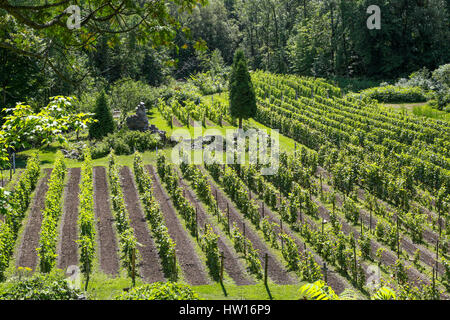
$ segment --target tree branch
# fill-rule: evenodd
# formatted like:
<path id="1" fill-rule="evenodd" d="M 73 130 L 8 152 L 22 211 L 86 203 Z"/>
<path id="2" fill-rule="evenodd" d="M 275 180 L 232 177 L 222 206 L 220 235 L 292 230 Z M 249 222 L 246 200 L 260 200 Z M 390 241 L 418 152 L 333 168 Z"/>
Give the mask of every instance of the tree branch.
<path id="1" fill-rule="evenodd" d="M 0 2 L 0 8 L 8 9 L 8 8 L 12 9 L 23 10 L 36 10 L 36 11 L 50 8 L 63 5 L 68 3 L 71 1 L 69 0 L 63 0 L 63 1 L 56 3 L 52 4 L 48 4 L 35 6 L 15 5 L 12 5 L 7 2 L 9 1 Z"/>

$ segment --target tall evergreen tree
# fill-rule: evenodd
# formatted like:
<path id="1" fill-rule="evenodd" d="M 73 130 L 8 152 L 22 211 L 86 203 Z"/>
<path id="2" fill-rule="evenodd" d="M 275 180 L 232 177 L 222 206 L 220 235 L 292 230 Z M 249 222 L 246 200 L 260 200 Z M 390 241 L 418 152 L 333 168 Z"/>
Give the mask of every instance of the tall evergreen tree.
<path id="1" fill-rule="evenodd" d="M 244 54 L 241 50 L 238 50 L 235 55 L 234 61 L 230 77 L 229 90 L 229 98 L 230 112 L 232 116 L 239 119 L 239 128 L 242 129 L 242 119 L 248 119 L 256 115 L 257 110 L 255 93 L 250 74 L 248 70 L 247 63 Z"/>
<path id="2" fill-rule="evenodd" d="M 115 127 L 113 117 L 108 105 L 106 98 L 105 92 L 102 91 L 96 101 L 96 105 L 94 113 L 95 113 L 94 118 L 97 121 L 92 124 L 89 129 L 89 135 L 91 138 L 100 139 L 109 134 L 113 132 Z"/>

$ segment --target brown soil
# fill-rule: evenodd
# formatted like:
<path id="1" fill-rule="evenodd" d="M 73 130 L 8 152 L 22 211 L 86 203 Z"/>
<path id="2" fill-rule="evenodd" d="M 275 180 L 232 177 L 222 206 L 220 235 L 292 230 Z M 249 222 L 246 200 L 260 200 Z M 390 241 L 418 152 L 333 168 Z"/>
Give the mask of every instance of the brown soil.
<path id="1" fill-rule="evenodd" d="M 223 253 L 224 259 L 224 269 L 228 274 L 234 281 L 236 285 L 249 285 L 254 284 L 254 281 L 250 280 L 246 275 L 245 269 L 241 265 L 239 262 L 238 257 L 235 253 L 224 241 L 224 237 L 220 231 L 215 227 L 207 213 L 207 211 L 201 201 L 197 197 L 194 192 L 189 186 L 184 179 L 180 178 L 179 182 L 185 192 L 186 197 L 193 206 L 198 208 L 198 221 L 200 226 L 204 226 L 208 224 L 212 226 L 215 233 L 219 235 L 218 243 L 219 251 Z"/>
<path id="2" fill-rule="evenodd" d="M 293 284 L 296 282 L 291 277 L 287 271 L 261 240 L 257 234 L 247 227 L 246 230 L 246 236 L 250 241 L 255 249 L 259 251 L 261 263 L 264 267 L 264 257 L 267 252 L 269 260 L 268 269 L 268 275 L 276 284 Z M 236 224 L 242 234 L 243 232 L 243 227 L 245 220 L 231 201 L 229 201 L 225 194 L 214 183 L 211 178 L 208 178 L 212 193 L 217 195 L 219 208 L 226 213 L 228 203 L 230 215 L 230 225 Z"/>
<path id="3" fill-rule="evenodd" d="M 173 125 L 176 127 L 183 127 L 183 125 L 174 115 L 173 117 Z"/>
<path id="4" fill-rule="evenodd" d="M 99 247 L 98 245 L 99 250 L 98 254 L 99 256 L 100 268 L 104 273 L 114 275 L 118 274 L 119 270 L 118 250 L 116 236 L 113 227 L 113 218 L 110 207 L 106 171 L 105 167 L 96 167 L 93 169 L 94 191 L 94 209 L 97 222 L 96 229 L 98 235 Z"/>
<path id="5" fill-rule="evenodd" d="M 64 270 L 71 265 L 77 265 L 79 260 L 78 257 L 78 247 L 76 241 L 78 238 L 78 231 L 77 224 L 79 200 L 79 195 L 80 187 L 79 185 L 81 177 L 81 169 L 79 168 L 69 169 L 69 179 L 65 191 L 65 196 L 62 221 L 62 227 L 60 233 L 60 243 L 57 267 Z"/>
<path id="6" fill-rule="evenodd" d="M 41 178 L 36 189 L 35 194 L 28 217 L 28 221 L 22 237 L 23 237 L 16 265 L 18 267 L 26 267 L 35 270 L 38 262 L 37 250 L 39 243 L 41 226 L 43 218 L 42 211 L 45 207 L 45 199 L 48 189 L 48 183 L 52 169 L 44 169 L 44 177 Z"/>
<path id="7" fill-rule="evenodd" d="M 155 197 L 160 204 L 170 236 L 176 242 L 176 253 L 178 261 L 182 269 L 187 282 L 192 285 L 203 285 L 209 283 L 207 274 L 203 264 L 197 255 L 193 245 L 190 240 L 186 230 L 183 227 L 177 217 L 175 209 L 170 198 L 162 187 L 161 182 L 153 166 L 149 166 L 147 167 L 152 177 Z"/>
<path id="8" fill-rule="evenodd" d="M 207 127 L 216 127 L 216 126 L 212 121 L 207 118 L 206 119 L 206 123 Z"/>
<path id="9" fill-rule="evenodd" d="M 139 196 L 137 191 L 131 171 L 129 167 L 125 166 L 121 168 L 121 183 L 125 202 L 128 212 L 130 220 L 130 226 L 134 229 L 134 233 L 139 244 L 138 249 L 142 259 L 139 265 L 142 277 L 147 281 L 151 283 L 156 282 L 164 282 L 165 280 L 162 266 L 159 260 L 158 252 L 155 244 L 151 236 L 144 216 L 141 208 Z"/>

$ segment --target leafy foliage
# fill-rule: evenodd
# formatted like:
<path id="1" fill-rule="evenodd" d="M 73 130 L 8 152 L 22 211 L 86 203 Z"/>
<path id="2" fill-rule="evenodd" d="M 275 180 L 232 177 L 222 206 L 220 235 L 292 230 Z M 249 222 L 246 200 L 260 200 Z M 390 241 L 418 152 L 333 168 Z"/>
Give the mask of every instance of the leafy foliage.
<path id="1" fill-rule="evenodd" d="M 177 278 L 176 253 L 176 243 L 170 236 L 159 204 L 153 194 L 153 184 L 151 178 L 143 166 L 142 156 L 137 152 L 134 157 L 134 172 L 145 214 L 147 221 L 148 221 L 157 246 L 159 255 L 161 259 L 165 274 L 175 282 Z"/>
<path id="2" fill-rule="evenodd" d="M 139 256 L 137 250 L 138 243 L 133 230 L 130 224 L 130 218 L 124 200 L 123 193 L 120 181 L 120 174 L 119 172 L 120 168 L 116 163 L 115 155 L 112 151 L 109 157 L 108 173 L 109 183 L 111 189 L 112 199 L 111 197 L 114 215 L 115 225 L 119 235 L 119 240 L 122 264 L 127 271 L 128 275 L 131 277 L 133 273 L 133 255 L 136 266 L 139 262 Z"/>
<path id="3" fill-rule="evenodd" d="M 14 278 L 0 288 L 0 300 L 77 300 L 81 298 L 81 292 L 76 289 L 72 289 L 69 284 L 63 273 L 57 272 L 53 272 L 49 274 L 36 273 L 32 276 L 24 279 Z"/>
<path id="4" fill-rule="evenodd" d="M 155 283 L 133 288 L 129 292 L 120 294 L 114 298 L 117 300 L 199 300 L 198 296 L 189 286 L 182 284 L 170 282 L 165 283 Z"/>
<path id="5" fill-rule="evenodd" d="M 326 285 L 324 281 L 319 280 L 315 282 L 303 285 L 299 290 L 299 294 L 306 300 L 339 300 L 339 297 L 335 293 L 332 288 Z"/>
<path id="6" fill-rule="evenodd" d="M 389 86 L 371 88 L 363 91 L 360 94 L 361 97 L 372 99 L 385 103 L 397 103 L 420 102 L 424 102 L 428 100 L 427 94 L 419 87 L 405 87 L 403 88 L 389 85 Z M 357 94 L 354 95 L 357 96 Z"/>
<path id="7" fill-rule="evenodd" d="M 4 222 L 0 222 L 0 281 L 3 280 L 5 271 L 9 265 L 9 260 L 13 252 L 14 246 L 17 239 L 19 229 L 23 220 L 31 198 L 31 194 L 35 187 L 39 177 L 40 173 L 39 159 L 37 153 L 33 153 L 27 162 L 27 166 L 18 183 L 13 193 L 8 197 L 3 188 L 0 188 L 0 192 L 1 200 L 4 204 L 8 203 L 9 205 L 2 206 L 1 214 L 4 216 Z"/>
<path id="8" fill-rule="evenodd" d="M 95 227 L 96 221 L 94 211 L 93 175 L 92 161 L 89 149 L 86 149 L 84 155 L 84 162 L 82 166 L 79 201 L 79 214 L 78 219 L 79 239 L 77 242 L 79 246 L 81 270 L 87 279 L 94 270 L 93 260 L 95 256 L 96 238 L 96 232 Z"/>
<path id="9" fill-rule="evenodd" d="M 44 273 L 48 273 L 55 267 L 57 255 L 58 227 L 59 220 L 62 214 L 62 196 L 64 188 L 64 181 L 66 173 L 66 164 L 63 156 L 60 152 L 55 161 L 55 165 L 50 177 L 48 190 L 45 201 L 45 208 L 42 213 L 43 217 L 38 248 L 37 249 L 40 266 L 40 271 Z"/>

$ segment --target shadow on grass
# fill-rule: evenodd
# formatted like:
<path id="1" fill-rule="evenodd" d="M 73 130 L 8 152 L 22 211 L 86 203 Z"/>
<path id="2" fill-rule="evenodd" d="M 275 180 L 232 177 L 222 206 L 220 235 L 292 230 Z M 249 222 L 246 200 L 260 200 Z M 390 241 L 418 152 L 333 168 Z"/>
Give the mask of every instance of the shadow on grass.
<path id="1" fill-rule="evenodd" d="M 222 289 L 225 296 L 226 298 L 228 295 L 228 294 L 225 287 L 224 286 L 223 282 L 221 281 L 219 281 Z"/>
<path id="2" fill-rule="evenodd" d="M 270 300 L 273 300 L 273 296 L 272 296 L 271 292 L 267 283 L 264 284 L 264 285 L 268 294 Z"/>

